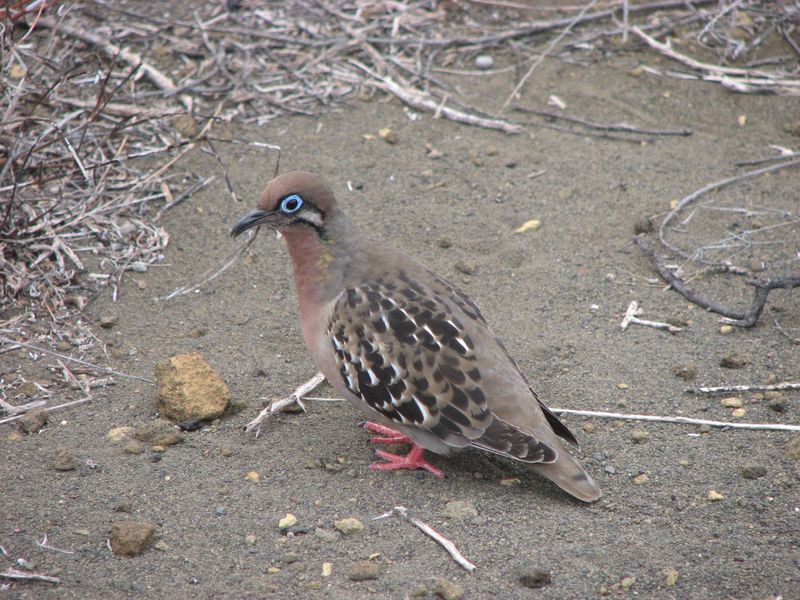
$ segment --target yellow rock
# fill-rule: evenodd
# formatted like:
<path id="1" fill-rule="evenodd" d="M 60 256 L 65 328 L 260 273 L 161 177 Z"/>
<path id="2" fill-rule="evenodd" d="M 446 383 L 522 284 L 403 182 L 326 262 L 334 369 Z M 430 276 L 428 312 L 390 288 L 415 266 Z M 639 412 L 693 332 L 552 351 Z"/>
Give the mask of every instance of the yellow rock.
<path id="1" fill-rule="evenodd" d="M 328 562 L 324 562 L 322 565 L 322 569 L 321 576 L 324 577 L 329 577 L 332 573 L 332 563 Z"/>
<path id="2" fill-rule="evenodd" d="M 643 473 L 633 478 L 633 483 L 636 485 L 643 485 L 649 482 L 649 476 L 645 473 Z"/>
<path id="3" fill-rule="evenodd" d="M 125 438 L 135 429 L 129 426 L 115 427 L 108 431 L 105 437 L 109 440 L 115 443 L 122 441 Z"/>
<path id="4" fill-rule="evenodd" d="M 724 496 L 720 493 L 714 490 L 710 490 L 708 493 L 707 497 L 708 501 L 713 502 L 718 502 L 724 500 Z"/>
<path id="5" fill-rule="evenodd" d="M 292 526 L 296 524 L 298 520 L 293 514 L 287 513 L 285 517 L 280 520 L 278 525 L 280 529 L 284 529 Z"/>
<path id="6" fill-rule="evenodd" d="M 721 406 L 728 408 L 740 408 L 743 406 L 743 402 L 741 398 L 735 397 L 728 397 L 720 400 Z"/>
<path id="7" fill-rule="evenodd" d="M 246 474 L 245 479 L 252 482 L 256 483 L 260 481 L 260 476 L 258 472 L 256 471 L 251 471 Z"/>
<path id="8" fill-rule="evenodd" d="M 736 418 L 741 418 L 745 416 L 747 411 L 743 408 L 735 408 L 731 413 L 732 416 Z"/>
<path id="9" fill-rule="evenodd" d="M 679 572 L 674 569 L 667 569 L 664 571 L 665 581 L 665 585 L 668 587 L 673 587 L 676 585 L 679 578 Z"/>
<path id="10" fill-rule="evenodd" d="M 539 229 L 541 225 L 541 221 L 537 219 L 532 219 L 527 221 L 517 228 L 514 232 L 517 233 L 523 233 L 529 231 L 535 231 Z"/>
<path id="11" fill-rule="evenodd" d="M 220 417 L 230 404 L 231 394 L 227 386 L 215 369 L 211 367 L 200 353 L 176 355 L 157 365 L 155 371 L 157 386 L 157 408 L 162 416 L 177 422 L 190 419 L 209 420 Z"/>
<path id="12" fill-rule="evenodd" d="M 505 478 L 500 480 L 499 483 L 501 486 L 508 487 L 516 486 L 521 484 L 520 478 L 513 477 L 511 478 Z"/>
<path id="13" fill-rule="evenodd" d="M 721 334 L 726 335 L 731 333 L 734 331 L 734 327 L 731 325 L 726 324 L 721 326 L 719 330 Z"/>

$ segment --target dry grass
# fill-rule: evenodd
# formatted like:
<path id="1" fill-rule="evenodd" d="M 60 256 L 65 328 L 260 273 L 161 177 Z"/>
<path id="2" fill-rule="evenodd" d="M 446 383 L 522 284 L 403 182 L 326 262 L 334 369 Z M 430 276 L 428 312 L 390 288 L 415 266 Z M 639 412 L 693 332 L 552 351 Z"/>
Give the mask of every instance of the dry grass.
<path id="1" fill-rule="evenodd" d="M 174 164 L 187 152 L 201 143 L 213 152 L 213 126 L 220 121 L 265 123 L 288 114 L 316 115 L 357 94 L 389 93 L 418 108 L 471 124 L 514 131 L 523 126 L 555 126 L 542 113 L 526 124 L 459 104 L 457 91 L 444 80 L 450 72 L 476 76 L 492 71 L 477 69 L 474 58 L 489 51 L 512 56 L 518 78 L 529 77 L 544 57 L 587 64 L 620 47 L 620 39 L 645 46 L 627 31 L 635 25 L 654 39 L 676 34 L 721 63 L 732 60 L 796 86 L 798 58 L 797 9 L 786 3 L 697 1 L 690 10 L 680 1 L 630 4 L 626 22 L 620 1 L 558 8 L 499 0 L 423 1 L 294 1 L 275 3 L 233 0 L 184 9 L 183 16 L 164 18 L 107 3 L 17 2 L 0 8 L 0 115 L 0 333 L 7 338 L 46 343 L 79 353 L 95 342 L 81 319 L 81 310 L 105 287 L 112 287 L 115 300 L 127 273 L 144 271 L 161 261 L 170 236 L 160 224 L 162 214 L 211 181 L 179 170 Z M 508 104 L 519 104 L 519 95 L 508 89 Z"/>

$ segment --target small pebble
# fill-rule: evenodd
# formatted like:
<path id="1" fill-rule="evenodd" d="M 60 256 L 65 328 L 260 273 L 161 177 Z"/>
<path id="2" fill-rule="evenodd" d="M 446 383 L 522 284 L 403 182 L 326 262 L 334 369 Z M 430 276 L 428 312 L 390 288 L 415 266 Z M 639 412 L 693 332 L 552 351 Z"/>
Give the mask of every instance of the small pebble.
<path id="1" fill-rule="evenodd" d="M 650 439 L 650 434 L 645 430 L 634 430 L 630 436 L 632 440 L 636 443 L 644 443 Z"/>
<path id="2" fill-rule="evenodd" d="M 708 501 L 713 502 L 718 502 L 724 500 L 724 496 L 720 493 L 714 490 L 710 490 L 707 495 L 707 497 Z"/>
<path id="3" fill-rule="evenodd" d="M 648 483 L 649 481 L 649 477 L 647 473 L 642 473 L 633 478 L 633 483 L 636 485 L 643 485 Z"/>
<path id="4" fill-rule="evenodd" d="M 287 513 L 281 520 L 280 518 L 278 525 L 280 530 L 286 529 L 296 524 L 298 520 L 293 514 Z"/>
<path id="5" fill-rule="evenodd" d="M 379 137 L 387 143 L 392 145 L 397 144 L 398 140 L 398 136 L 394 131 L 389 128 L 381 128 L 378 133 Z"/>
<path id="6" fill-rule="evenodd" d="M 475 60 L 475 65 L 478 69 L 485 70 L 490 69 L 493 65 L 493 58 L 488 55 L 478 55 Z"/>
<path id="7" fill-rule="evenodd" d="M 733 353 L 725 356 L 720 360 L 720 366 L 724 368 L 736 369 L 744 367 L 750 363 L 750 359 L 748 355 L 737 353 Z"/>
<path id="8" fill-rule="evenodd" d="M 254 483 L 258 483 L 260 480 L 260 474 L 256 471 L 249 471 L 245 476 L 246 480 Z"/>
<path id="9" fill-rule="evenodd" d="M 609 465 L 606 465 L 604 468 L 604 472 L 608 474 L 616 474 L 616 470 L 613 466 Z"/>
<path id="10" fill-rule="evenodd" d="M 532 219 L 525 222 L 515 229 L 513 233 L 524 233 L 528 231 L 535 231 L 539 229 L 541 225 L 541 221 L 537 219 Z"/>
<path id="11" fill-rule="evenodd" d="M 626 383 L 618 383 L 616 387 L 619 389 L 624 390 L 629 389 L 630 386 Z"/>
<path id="12" fill-rule="evenodd" d="M 719 330 L 720 334 L 726 335 L 731 333 L 734 331 L 734 327 L 732 325 L 726 324 L 721 326 Z"/>
<path id="13" fill-rule="evenodd" d="M 695 379 L 697 375 L 697 367 L 692 364 L 688 364 L 684 365 L 677 365 L 672 368 L 673 375 L 685 381 L 691 381 Z"/>
<path id="14" fill-rule="evenodd" d="M 244 538 L 245 545 L 250 546 L 254 546 L 256 542 L 257 537 L 253 534 L 246 534 Z"/>
<path id="15" fill-rule="evenodd" d="M 133 430 L 133 427 L 122 426 L 124 427 L 119 427 L 113 428 L 107 432 L 105 437 L 110 441 L 116 443 L 121 441 L 127 437 Z"/>
<path id="16" fill-rule="evenodd" d="M 266 572 L 269 574 L 276 574 L 280 573 L 280 568 L 276 566 L 271 566 L 267 568 Z"/>
<path id="17" fill-rule="evenodd" d="M 634 233 L 638 235 L 639 234 L 652 232 L 654 228 L 652 221 L 649 217 L 643 217 L 634 222 Z"/>
<path id="18" fill-rule="evenodd" d="M 221 506 L 217 506 L 214 510 L 214 514 L 217 516 L 224 516 L 228 513 L 227 512 L 225 508 Z"/>
<path id="19" fill-rule="evenodd" d="M 335 528 L 344 535 L 350 535 L 362 531 L 364 527 L 363 523 L 358 519 L 350 517 L 337 520 L 333 523 Z"/>
<path id="20" fill-rule="evenodd" d="M 70 450 L 62 448 L 57 451 L 53 461 L 53 466 L 56 471 L 67 471 L 77 469 L 77 460 Z"/>
<path id="21" fill-rule="evenodd" d="M 594 424 L 590 422 L 588 422 L 583 424 L 582 428 L 584 432 L 588 433 L 592 433 L 594 432 L 596 428 Z"/>
<path id="22" fill-rule="evenodd" d="M 741 408 L 743 405 L 743 399 L 736 397 L 728 397 L 720 400 L 721 406 L 728 408 Z"/>
<path id="23" fill-rule="evenodd" d="M 445 249 L 450 248 L 453 244 L 451 239 L 447 237 L 441 237 L 437 239 L 437 245 L 441 248 Z"/>
<path id="24" fill-rule="evenodd" d="M 751 480 L 757 479 L 766 475 L 767 470 L 764 466 L 760 465 L 745 465 L 740 468 L 740 473 L 742 477 L 746 479 Z"/>
<path id="25" fill-rule="evenodd" d="M 144 446 L 140 443 L 132 440 L 123 447 L 123 451 L 126 453 L 135 455 L 142 454 L 145 450 Z"/>
<path id="26" fill-rule="evenodd" d="M 785 409 L 785 404 L 783 398 L 774 399 L 768 400 L 767 405 L 770 409 L 774 411 L 779 413 L 783 413 Z"/>
<path id="27" fill-rule="evenodd" d="M 221 452 L 222 456 L 227 457 L 228 457 L 232 456 L 234 452 L 233 451 L 230 447 L 223 447 L 220 452 Z"/>
<path id="28" fill-rule="evenodd" d="M 361 581 L 378 579 L 379 573 L 379 568 L 376 563 L 367 561 L 361 561 L 356 563 L 355 563 L 348 573 L 348 578 L 354 581 Z"/>
<path id="29" fill-rule="evenodd" d="M 153 540 L 155 532 L 155 526 L 150 523 L 142 521 L 119 521 L 112 523 L 110 543 L 112 551 L 115 555 L 131 557 L 137 555 L 142 552 L 150 545 Z"/>
<path id="30" fill-rule="evenodd" d="M 461 585 L 456 582 L 452 582 L 445 578 L 441 577 L 435 580 L 434 588 L 434 592 L 444 600 L 460 600 L 463 596 L 463 589 Z"/>
<path id="31" fill-rule="evenodd" d="M 322 566 L 321 575 L 323 577 L 327 577 L 331 576 L 332 572 L 332 563 L 330 562 L 323 562 Z"/>
<path id="32" fill-rule="evenodd" d="M 664 571 L 665 583 L 666 587 L 673 587 L 677 584 L 679 577 L 679 573 L 677 570 L 669 568 Z"/>
<path id="33" fill-rule="evenodd" d="M 624 576 L 620 582 L 621 588 L 625 590 L 630 589 L 636 582 L 636 577 L 632 576 Z"/>
<path id="34" fill-rule="evenodd" d="M 537 589 L 549 585 L 552 581 L 551 573 L 547 570 L 535 568 L 531 568 L 522 570 L 519 577 L 519 582 L 525 587 L 533 589 Z"/>
<path id="35" fill-rule="evenodd" d="M 458 271 L 466 275 L 471 275 L 475 273 L 476 267 L 474 263 L 462 261 L 458 261 L 460 262 L 455 263 L 454 268 Z"/>
<path id="36" fill-rule="evenodd" d="M 521 479 L 516 477 L 506 478 L 500 480 L 499 483 L 501 486 L 508 487 L 517 486 L 521 484 Z"/>
<path id="37" fill-rule="evenodd" d="M 154 548 L 160 551 L 164 552 L 169 550 L 169 547 L 167 543 L 162 540 L 160 540 L 154 544 Z"/>
<path id="38" fill-rule="evenodd" d="M 100 321 L 99 321 L 101 328 L 110 329 L 116 325 L 119 319 L 115 316 L 109 315 L 105 315 L 100 317 Z"/>
<path id="39" fill-rule="evenodd" d="M 48 420 L 48 413 L 42 409 L 35 409 L 26 413 L 18 420 L 23 430 L 27 434 L 32 434 L 37 432 L 42 429 Z"/>
<path id="40" fill-rule="evenodd" d="M 732 409 L 731 415 L 735 418 L 741 418 L 745 416 L 747 412 L 745 408 L 737 408 L 733 410 Z"/>
<path id="41" fill-rule="evenodd" d="M 289 552 L 283 556 L 283 560 L 284 564 L 292 564 L 298 562 L 300 558 L 299 554 L 293 552 Z"/>

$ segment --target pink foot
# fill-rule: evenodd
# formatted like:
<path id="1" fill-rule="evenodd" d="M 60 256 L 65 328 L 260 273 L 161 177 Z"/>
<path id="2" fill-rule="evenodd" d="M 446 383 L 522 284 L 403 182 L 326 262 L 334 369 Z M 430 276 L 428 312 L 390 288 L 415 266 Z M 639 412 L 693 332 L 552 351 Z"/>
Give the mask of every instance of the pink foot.
<path id="1" fill-rule="evenodd" d="M 372 422 L 367 422 L 363 424 L 363 428 L 386 437 L 372 437 L 370 440 L 371 443 L 382 444 L 414 444 L 413 440 L 407 436 L 391 428 Z"/>
<path id="2" fill-rule="evenodd" d="M 382 450 L 376 450 L 377 455 L 387 461 L 386 463 L 375 463 L 370 465 L 370 468 L 378 470 L 419 469 L 426 470 L 438 478 L 445 478 L 443 471 L 432 465 L 424 459 L 424 448 L 414 445 L 409 453 L 405 456 L 387 452 Z"/>

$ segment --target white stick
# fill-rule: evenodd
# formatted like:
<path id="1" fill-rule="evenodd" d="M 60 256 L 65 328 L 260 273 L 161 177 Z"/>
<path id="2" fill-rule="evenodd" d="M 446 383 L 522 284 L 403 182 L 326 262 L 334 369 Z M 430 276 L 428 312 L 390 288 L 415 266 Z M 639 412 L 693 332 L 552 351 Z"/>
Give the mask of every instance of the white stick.
<path id="1" fill-rule="evenodd" d="M 386 518 L 395 515 L 400 516 L 417 527 L 432 539 L 441 545 L 461 567 L 470 572 L 474 571 L 478 567 L 464 557 L 456 547 L 455 544 L 437 532 L 432 528 L 423 522 L 408 515 L 407 510 L 404 506 L 395 506 L 390 511 L 372 519 L 375 520 Z"/>
<path id="2" fill-rule="evenodd" d="M 800 382 L 782 382 L 782 383 L 766 385 L 741 385 L 719 386 L 711 387 L 711 386 L 695 388 L 687 388 L 685 391 L 689 393 L 709 393 L 707 394 L 734 392 L 765 391 L 770 391 L 793 390 L 800 389 Z"/>
<path id="3" fill-rule="evenodd" d="M 561 414 L 571 414 L 581 416 L 588 416 L 604 418 L 628 420 L 648 421 L 705 425 L 715 427 L 760 430 L 793 431 L 800 431 L 800 425 L 770 424 L 744 423 L 738 423 L 706 420 L 684 417 L 669 417 L 650 415 L 629 414 L 593 411 L 586 411 L 556 408 L 550 408 L 553 412 Z"/>
<path id="4" fill-rule="evenodd" d="M 44 408 L 45 411 L 48 412 L 75 405 L 84 403 L 93 399 L 91 396 L 88 396 L 83 398 L 65 403 L 51 407 Z M 12 417 L 10 417 L 0 420 L 0 424 L 14 421 L 19 419 L 24 415 L 20 414 Z"/>
<path id="5" fill-rule="evenodd" d="M 245 426 L 245 433 L 256 429 L 256 437 L 259 436 L 261 423 L 275 413 L 292 404 L 298 404 L 304 412 L 305 410 L 301 400 L 305 395 L 317 387 L 325 380 L 325 377 L 320 371 L 310 379 L 296 388 L 289 396 L 272 402 L 254 419 Z"/>
<path id="6" fill-rule="evenodd" d="M 29 344 L 13 340 L 0 335 L 0 343 L 5 344 L 10 344 L 23 347 L 32 351 L 52 355 L 67 361 L 72 362 L 93 368 L 108 374 L 115 375 L 121 377 L 142 381 L 151 384 L 155 384 L 155 382 L 145 378 L 116 371 L 110 368 L 101 366 L 79 359 L 71 357 L 67 355 Z"/>
<path id="7" fill-rule="evenodd" d="M 0 572 L 0 578 L 4 578 L 22 580 L 28 580 L 43 581 L 57 584 L 60 582 L 59 578 L 33 573 L 27 573 L 19 571 L 15 569 L 11 569 L 4 572 Z"/>
<path id="8" fill-rule="evenodd" d="M 637 315 L 642 314 L 643 310 L 639 308 L 638 303 L 634 300 L 629 304 L 620 326 L 624 332 L 630 324 L 633 323 L 675 333 L 680 331 L 683 329 L 667 323 L 647 320 L 638 318 Z"/>

